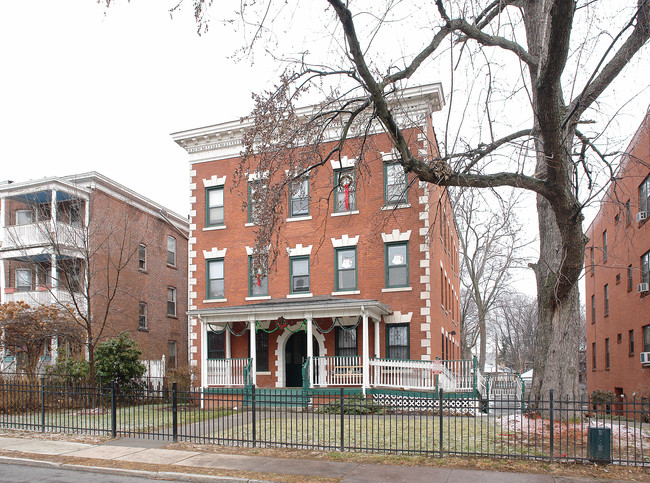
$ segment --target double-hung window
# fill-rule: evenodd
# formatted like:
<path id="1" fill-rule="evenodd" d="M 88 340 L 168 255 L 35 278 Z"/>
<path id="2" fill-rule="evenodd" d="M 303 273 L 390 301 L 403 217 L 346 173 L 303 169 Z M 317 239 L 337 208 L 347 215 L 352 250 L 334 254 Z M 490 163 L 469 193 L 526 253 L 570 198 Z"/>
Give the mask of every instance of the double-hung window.
<path id="1" fill-rule="evenodd" d="M 16 213 L 16 225 L 24 225 L 33 223 L 34 214 L 32 210 L 17 210 Z"/>
<path id="2" fill-rule="evenodd" d="M 340 248 L 336 249 L 336 274 L 335 287 L 336 291 L 348 291 L 357 289 L 357 263 L 356 259 L 357 253 L 356 247 L 349 247 L 345 248 Z"/>
<path id="3" fill-rule="evenodd" d="M 262 209 L 262 199 L 264 192 L 265 185 L 262 185 L 262 180 L 259 179 L 248 182 L 248 223 L 258 224 L 260 222 Z"/>
<path id="4" fill-rule="evenodd" d="M 146 269 L 146 245 L 142 244 L 140 244 L 138 250 L 138 266 L 139 270 L 145 271 Z M 168 257 L 169 259 L 169 255 L 168 253 Z M 168 244 L 169 246 L 169 241 Z"/>
<path id="5" fill-rule="evenodd" d="M 634 354 L 635 350 L 634 343 L 634 330 L 629 330 L 629 354 L 630 356 Z"/>
<path id="6" fill-rule="evenodd" d="M 308 256 L 302 256 L 298 257 L 290 257 L 290 263 L 291 293 L 308 293 L 310 290 L 309 257 Z"/>
<path id="7" fill-rule="evenodd" d="M 167 294 L 167 315 L 172 317 L 176 317 L 176 289 L 172 287 L 168 287 Z"/>
<path id="8" fill-rule="evenodd" d="M 226 339 L 225 329 L 219 333 L 217 332 L 209 331 L 207 334 L 207 353 L 208 359 L 224 359 L 226 355 L 225 347 L 226 345 L 225 339 Z"/>
<path id="9" fill-rule="evenodd" d="M 408 242 L 399 242 L 397 243 L 390 243 L 386 244 L 385 253 L 385 276 L 387 288 L 401 287 L 405 287 L 409 285 L 408 266 Z"/>
<path id="10" fill-rule="evenodd" d="M 167 241 L 167 264 L 171 266 L 176 266 L 176 240 L 173 236 L 168 236 Z"/>
<path id="11" fill-rule="evenodd" d="M 268 279 L 267 266 L 260 261 L 256 261 L 253 256 L 249 256 L 249 296 L 264 296 L 268 295 Z"/>
<path id="12" fill-rule="evenodd" d="M 138 326 L 139 331 L 140 330 L 147 330 L 147 307 L 146 303 L 142 302 L 139 302 Z"/>
<path id="13" fill-rule="evenodd" d="M 641 256 L 641 283 L 650 283 L 650 250 Z"/>
<path id="14" fill-rule="evenodd" d="M 16 269 L 15 273 L 16 281 L 16 287 L 19 292 L 24 292 L 32 290 L 32 283 L 33 273 L 31 269 Z"/>
<path id="15" fill-rule="evenodd" d="M 306 176 L 302 178 L 291 182 L 290 191 L 290 217 L 309 216 L 309 180 Z"/>
<path id="16" fill-rule="evenodd" d="M 410 355 L 409 332 L 409 324 L 388 324 L 386 327 L 386 357 L 390 359 L 409 359 Z"/>
<path id="17" fill-rule="evenodd" d="M 206 189 L 206 226 L 210 227 L 215 226 L 219 226 L 224 224 L 224 189 L 222 185 L 218 187 Z"/>
<path id="18" fill-rule="evenodd" d="M 610 368 L 610 339 L 606 337 L 605 342 L 605 367 L 608 371 Z"/>
<path id="19" fill-rule="evenodd" d="M 384 163 L 384 201 L 385 205 L 394 205 L 403 203 L 407 203 L 407 176 L 401 164 L 397 163 Z"/>
<path id="20" fill-rule="evenodd" d="M 646 325 L 642 327 L 643 341 L 643 352 L 650 352 L 650 325 Z"/>
<path id="21" fill-rule="evenodd" d="M 609 295 L 608 284 L 605 284 L 604 287 L 604 316 L 608 316 L 609 314 Z"/>
<path id="22" fill-rule="evenodd" d="M 627 269 L 627 290 L 628 292 L 632 291 L 633 287 L 633 266 L 629 265 Z"/>
<path id="23" fill-rule="evenodd" d="M 334 171 L 335 200 L 334 211 L 338 213 L 343 212 L 356 211 L 357 207 L 356 198 L 356 184 L 353 167 Z"/>
<path id="24" fill-rule="evenodd" d="M 358 356 L 357 341 L 357 332 L 356 328 L 347 330 L 341 327 L 336 327 L 335 350 L 336 356 Z"/>
<path id="25" fill-rule="evenodd" d="M 225 297 L 224 261 L 223 259 L 216 259 L 212 260 L 207 260 L 207 299 L 220 299 Z"/>
<path id="26" fill-rule="evenodd" d="M 644 180 L 639 187 L 639 210 L 642 211 L 646 211 L 646 212 L 650 210 L 650 174 Z"/>
<path id="27" fill-rule="evenodd" d="M 608 250 L 607 235 L 607 231 L 606 229 L 603 233 L 603 260 L 605 263 L 608 259 Z"/>

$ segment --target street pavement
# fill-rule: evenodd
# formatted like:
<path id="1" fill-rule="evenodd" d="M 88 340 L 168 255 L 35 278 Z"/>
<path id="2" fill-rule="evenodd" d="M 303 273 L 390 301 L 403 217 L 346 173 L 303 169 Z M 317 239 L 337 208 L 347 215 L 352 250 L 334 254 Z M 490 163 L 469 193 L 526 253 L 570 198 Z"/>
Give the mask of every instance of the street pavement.
<path id="1" fill-rule="evenodd" d="M 13 451 L 29 454 L 29 458 L 0 456 L 0 478 L 5 481 L 2 471 L 8 471 L 4 464 L 15 464 L 41 467 L 116 475 L 121 477 L 152 478 L 176 481 L 229 481 L 238 482 L 255 481 L 244 478 L 199 475 L 201 469 L 233 470 L 268 475 L 267 481 L 273 481 L 273 475 L 286 475 L 335 478 L 343 482 L 443 482 L 450 483 L 463 482 L 512 483 L 525 481 L 529 483 L 573 483 L 592 482 L 597 480 L 536 474 L 527 474 L 483 471 L 422 466 L 408 466 L 327 461 L 295 458 L 291 459 L 232 454 L 224 454 L 161 448 L 167 441 L 132 439 L 120 439 L 101 444 L 93 444 L 35 439 L 0 437 L 0 451 Z M 101 461 L 170 465 L 178 468 L 178 472 L 165 470 L 158 472 L 109 468 L 102 467 Z M 94 466 L 54 463 L 38 459 L 38 455 L 63 456 L 70 458 L 89 458 L 98 462 Z M 34 477 L 28 481 L 71 481 L 66 478 L 48 478 Z M 95 481 L 132 481 L 125 479 L 101 479 Z M 83 482 L 95 478 L 79 477 Z M 194 469 L 198 474 L 191 474 Z"/>

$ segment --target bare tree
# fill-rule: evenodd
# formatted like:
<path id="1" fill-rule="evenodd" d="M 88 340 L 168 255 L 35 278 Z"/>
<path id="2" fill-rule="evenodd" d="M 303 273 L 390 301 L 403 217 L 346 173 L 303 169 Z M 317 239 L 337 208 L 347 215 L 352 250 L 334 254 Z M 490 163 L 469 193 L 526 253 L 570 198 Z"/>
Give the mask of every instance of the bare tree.
<path id="1" fill-rule="evenodd" d="M 40 221 L 35 225 L 49 259 L 31 256 L 32 246 L 22 240 L 17 230 L 7 230 L 11 241 L 23 254 L 35 273 L 43 279 L 36 283 L 48 292 L 52 301 L 82 332 L 89 364 L 90 383 L 95 381 L 95 348 L 108 329 L 126 317 L 124 310 L 132 305 L 124 302 L 131 301 L 132 296 L 122 282 L 125 272 L 129 270 L 137 270 L 138 248 L 149 232 L 147 217 L 125 200 L 118 200 L 94 191 L 86 203 L 76 200 L 57 204 L 55 217 L 51 215 L 49 205 L 45 205 L 48 211 L 39 215 Z M 36 206 L 35 210 L 43 210 L 43 206 Z M 55 260 L 54 270 L 50 260 Z"/>
<path id="2" fill-rule="evenodd" d="M 479 367 L 483 371 L 485 367 L 487 342 L 487 326 L 488 316 L 495 304 L 509 288 L 512 270 L 523 265 L 521 250 L 527 243 L 523 240 L 522 227 L 518 221 L 515 212 L 519 200 L 513 191 L 504 197 L 488 191 L 469 190 L 460 191 L 454 202 L 454 212 L 457 225 L 461 262 L 461 280 L 464 304 L 470 304 L 476 310 L 462 315 L 474 315 L 475 325 L 470 319 L 466 322 L 462 319 L 462 330 L 469 330 L 479 342 Z M 465 342 L 472 339 L 471 335 L 462 337 Z"/>
<path id="3" fill-rule="evenodd" d="M 494 321 L 499 343 L 499 360 L 503 362 L 509 367 L 520 373 L 525 372 L 533 367 L 535 352 L 535 342 L 537 323 L 537 304 L 534 298 L 515 292 L 503 293 L 495 307 Z"/>
<path id="4" fill-rule="evenodd" d="M 594 174 L 600 170 L 613 177 L 607 152 L 599 148 L 600 136 L 616 111 L 596 102 L 650 38 L 650 0 L 639 0 L 613 3 L 588 0 L 484 0 L 417 2 L 350 2 L 339 0 L 324 0 L 320 11 L 313 2 L 271 1 L 241 3 L 240 22 L 249 29 L 248 47 L 262 46 L 265 51 L 277 55 L 276 41 L 282 32 L 295 32 L 287 22 L 294 18 L 330 32 L 330 40 L 323 52 L 316 48 L 318 38 L 307 32 L 316 55 L 313 59 L 306 50 L 293 55 L 295 70 L 282 78 L 278 89 L 259 97 L 252 119 L 258 122 L 257 137 L 246 154 L 271 163 L 285 161 L 300 174 L 337 156 L 348 139 L 370 130 L 370 121 L 378 122 L 389 136 L 406 172 L 422 181 L 440 185 L 478 188 L 515 187 L 536 194 L 540 240 L 539 261 L 532 265 L 537 280 L 539 325 L 537 335 L 533 395 L 538 396 L 552 388 L 560 395 L 576 396 L 578 380 L 579 314 L 578 282 L 583 267 L 586 239 L 582 227 L 584 205 L 595 195 Z M 429 158 L 421 155 L 408 140 L 408 128 L 400 118 L 399 102 L 390 102 L 391 97 L 408 79 L 428 79 L 434 67 L 436 73 L 450 72 L 450 112 L 459 113 L 461 129 L 467 112 L 480 105 L 483 122 L 479 131 L 474 125 L 469 133 L 454 135 L 446 122 L 439 141 L 440 154 Z M 310 89 L 329 93 L 322 108 L 299 119 L 291 106 Z M 300 152 L 297 159 L 282 154 L 327 138 L 324 133 L 338 131 L 338 143 L 324 151 Z M 212 0 L 191 0 L 200 31 L 204 30 Z M 259 230 L 260 241 L 268 246 L 272 231 Z M 602 110 L 605 122 L 593 127 L 587 126 Z M 511 123 L 502 120 L 523 115 L 524 121 Z M 583 192 L 579 181 L 585 180 L 589 188 Z M 505 108 L 495 113 L 497 99 Z M 299 16 L 300 8 L 308 8 L 308 15 Z M 286 190 L 286 178 L 277 185 Z M 455 87 L 460 83 L 465 93 Z M 463 94 L 465 101 L 455 99 Z"/>

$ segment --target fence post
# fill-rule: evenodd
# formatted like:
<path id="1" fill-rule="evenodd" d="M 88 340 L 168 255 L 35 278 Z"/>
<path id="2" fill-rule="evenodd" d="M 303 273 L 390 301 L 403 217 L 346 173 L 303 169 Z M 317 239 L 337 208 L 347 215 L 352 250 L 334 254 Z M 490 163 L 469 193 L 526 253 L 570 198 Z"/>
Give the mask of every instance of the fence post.
<path id="1" fill-rule="evenodd" d="M 41 431 L 45 433 L 45 416 L 46 412 L 45 401 L 45 377 L 42 377 L 41 380 Z"/>
<path id="2" fill-rule="evenodd" d="M 344 389 L 342 386 L 340 389 L 340 451 L 343 452 L 344 450 Z"/>
<path id="3" fill-rule="evenodd" d="M 439 453 L 441 458 L 443 455 L 443 404 L 444 390 L 441 388 L 439 388 L 439 446 Z"/>
<path id="4" fill-rule="evenodd" d="M 173 382 L 172 387 L 172 416 L 173 438 L 173 442 L 177 442 L 178 438 L 177 405 L 177 382 Z"/>
<path id="5" fill-rule="evenodd" d="M 111 434 L 112 438 L 116 438 L 117 428 L 117 423 L 116 418 L 117 420 L 116 399 L 116 381 L 113 379 L 111 382 Z"/>
<path id="6" fill-rule="evenodd" d="M 251 396 L 252 418 L 252 446 L 256 448 L 256 388 L 255 384 L 251 384 Z"/>
<path id="7" fill-rule="evenodd" d="M 550 451 L 550 461 L 553 462 L 554 460 L 554 394 L 553 390 L 550 390 L 550 400 L 549 398 L 550 410 L 549 409 L 550 415 L 549 414 L 550 423 L 550 433 L 549 437 Z"/>

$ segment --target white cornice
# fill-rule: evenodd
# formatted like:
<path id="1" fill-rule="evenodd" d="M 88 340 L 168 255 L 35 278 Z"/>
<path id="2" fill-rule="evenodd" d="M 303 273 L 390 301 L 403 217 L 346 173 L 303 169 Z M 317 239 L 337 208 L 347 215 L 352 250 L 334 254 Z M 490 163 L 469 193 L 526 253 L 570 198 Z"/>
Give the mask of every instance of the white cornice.
<path id="1" fill-rule="evenodd" d="M 171 134 L 172 139 L 189 154 L 190 164 L 233 158 L 241 155 L 243 134 L 252 126 L 252 121 L 249 117 L 240 120 L 227 122 L 178 132 Z M 435 83 L 416 87 L 406 88 L 391 96 L 389 100 L 391 104 L 399 104 L 396 117 L 399 124 L 424 125 L 425 117 L 433 112 L 441 110 L 444 101 L 441 83 Z M 297 109 L 296 113 L 300 117 L 306 117 L 317 112 L 320 106 L 314 105 Z M 324 135 L 323 143 L 337 139 L 340 129 L 332 128 Z M 370 134 L 374 134 L 384 131 L 379 123 L 375 123 L 374 128 Z"/>

